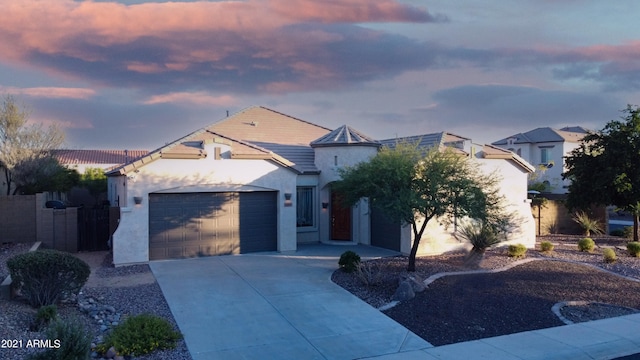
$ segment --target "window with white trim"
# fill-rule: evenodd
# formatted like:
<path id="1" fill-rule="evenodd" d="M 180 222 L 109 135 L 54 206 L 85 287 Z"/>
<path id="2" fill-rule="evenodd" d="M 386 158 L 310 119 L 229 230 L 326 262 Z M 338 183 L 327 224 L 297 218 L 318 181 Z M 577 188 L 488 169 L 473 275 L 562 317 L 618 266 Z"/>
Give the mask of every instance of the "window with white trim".
<path id="1" fill-rule="evenodd" d="M 551 152 L 551 148 L 542 148 L 540 149 L 541 159 L 541 164 L 549 164 L 551 161 L 551 156 L 552 156 Z"/>

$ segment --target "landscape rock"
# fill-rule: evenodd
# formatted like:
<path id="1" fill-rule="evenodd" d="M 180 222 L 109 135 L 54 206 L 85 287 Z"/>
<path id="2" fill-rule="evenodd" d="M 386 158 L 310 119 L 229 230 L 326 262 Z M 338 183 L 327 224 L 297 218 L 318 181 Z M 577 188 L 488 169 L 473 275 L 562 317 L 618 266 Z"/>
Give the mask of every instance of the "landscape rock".
<path id="1" fill-rule="evenodd" d="M 426 288 L 424 284 L 424 280 L 417 275 L 415 274 L 401 274 L 399 277 L 399 284 L 406 281 L 410 283 L 414 292 L 416 293 L 423 292 Z"/>
<path id="2" fill-rule="evenodd" d="M 398 288 L 394 294 L 392 298 L 392 301 L 404 301 L 409 300 L 415 297 L 415 293 L 413 289 L 413 287 L 410 281 L 403 281 Z"/>
<path id="3" fill-rule="evenodd" d="M 106 357 L 110 359 L 111 359 L 115 357 L 117 353 L 116 354 L 116 350 L 113 346 L 109 348 L 105 354 L 105 358 Z"/>

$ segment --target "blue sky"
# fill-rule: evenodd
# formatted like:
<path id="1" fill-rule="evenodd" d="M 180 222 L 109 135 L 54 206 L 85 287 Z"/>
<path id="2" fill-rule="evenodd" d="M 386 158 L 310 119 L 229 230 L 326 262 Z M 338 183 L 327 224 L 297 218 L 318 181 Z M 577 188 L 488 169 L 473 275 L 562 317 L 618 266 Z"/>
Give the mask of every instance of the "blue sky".
<path id="1" fill-rule="evenodd" d="M 31 110 L 31 121 L 62 125 L 67 135 L 67 148 L 155 148 L 249 106 L 260 105 L 332 128 L 347 124 L 377 139 L 442 131 L 448 131 L 486 143 L 538 127 L 578 125 L 595 129 L 620 116 L 627 104 L 640 104 L 640 26 L 636 26 L 640 2 L 633 0 L 602 1 L 560 0 L 475 1 L 355 0 L 310 1 L 304 0 L 267 0 L 186 2 L 35 0 L 0 0 L 0 93 L 13 94 Z"/>

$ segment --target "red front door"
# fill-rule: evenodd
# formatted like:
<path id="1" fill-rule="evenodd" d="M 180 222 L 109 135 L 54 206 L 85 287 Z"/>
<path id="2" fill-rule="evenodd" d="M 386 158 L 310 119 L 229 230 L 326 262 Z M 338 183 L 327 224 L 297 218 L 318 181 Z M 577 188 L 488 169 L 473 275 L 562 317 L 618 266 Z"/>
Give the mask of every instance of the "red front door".
<path id="1" fill-rule="evenodd" d="M 340 240 L 351 241 L 351 207 L 344 207 L 342 203 L 342 196 L 338 193 L 331 191 L 331 240 Z"/>

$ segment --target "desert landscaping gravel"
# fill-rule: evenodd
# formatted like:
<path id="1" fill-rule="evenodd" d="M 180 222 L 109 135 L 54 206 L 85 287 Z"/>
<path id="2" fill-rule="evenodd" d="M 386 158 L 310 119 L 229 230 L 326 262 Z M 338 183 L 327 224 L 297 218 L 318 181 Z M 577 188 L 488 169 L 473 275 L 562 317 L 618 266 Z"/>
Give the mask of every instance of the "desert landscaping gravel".
<path id="1" fill-rule="evenodd" d="M 577 251 L 577 236 L 553 236 L 538 239 L 552 241 L 557 246 L 552 253 L 544 253 L 530 248 L 526 258 L 543 259 L 517 266 L 504 272 L 443 277 L 435 281 L 413 299 L 397 305 L 383 312 L 434 345 L 440 345 L 554 326 L 559 326 L 564 324 L 551 310 L 554 304 L 565 301 L 585 301 L 587 305 L 562 307 L 562 314 L 576 322 L 623 315 L 640 308 L 640 282 L 629 280 L 597 269 L 593 266 L 640 280 L 640 259 L 628 256 L 624 250 L 626 240 L 609 237 L 594 238 L 598 246 L 592 254 Z M 161 290 L 153 278 L 148 265 L 141 265 L 113 268 L 109 254 L 105 253 L 93 268 L 93 279 L 83 288 L 81 296 L 94 298 L 99 302 L 112 306 L 123 316 L 145 313 L 155 314 L 175 323 Z M 337 271 L 332 276 L 333 281 L 377 308 L 389 303 L 397 287 L 399 276 L 406 273 L 407 257 L 399 256 L 375 260 L 383 269 L 379 284 L 375 286 L 366 286 L 355 275 Z M 418 258 L 416 275 L 423 280 L 434 274 L 445 272 L 498 269 L 518 261 L 507 256 L 505 249 L 495 249 L 487 251 L 481 262 L 468 262 L 464 253 L 458 253 Z M 42 333 L 29 331 L 29 325 L 36 311 L 22 302 L 0 300 L 0 339 L 45 339 Z M 64 317 L 75 317 L 81 320 L 95 337 L 102 333 L 100 325 L 79 310 L 75 304 L 59 305 L 59 313 Z M 182 339 L 176 349 L 156 352 L 133 359 L 161 360 L 168 359 L 192 359 Z M 4 263 L 13 254 L 29 250 L 30 245 L 22 247 L 3 245 L 0 255 L 0 271 L 8 273 Z M 24 359 L 29 350 L 24 349 L 0 349 L 0 359 Z M 619 258 L 614 264 L 603 263 L 602 249 L 606 247 L 614 248 Z M 104 286 L 115 282 L 118 286 Z M 549 261 L 553 259 L 574 262 Z"/>
<path id="2" fill-rule="evenodd" d="M 640 308 L 640 283 L 599 269 L 640 280 L 640 259 L 628 256 L 624 250 L 625 240 L 611 237 L 595 238 L 597 247 L 592 254 L 577 251 L 578 236 L 552 236 L 539 238 L 539 242 L 547 239 L 556 245 L 552 253 L 544 253 L 530 248 L 526 257 L 538 259 L 503 272 L 452 276 L 445 276 L 431 283 L 424 292 L 418 293 L 414 299 L 399 303 L 384 313 L 434 345 L 441 345 L 556 326 L 565 325 L 551 310 L 554 305 L 561 302 L 581 301 L 589 305 L 569 306 L 562 308 L 562 314 L 574 322 L 587 321 L 632 313 Z M 386 270 L 378 286 L 365 286 L 356 275 L 335 271 L 332 280 L 376 308 L 389 303 L 398 285 L 400 276 L 406 273 L 407 257 L 397 257 L 373 260 Z M 487 251 L 481 263 L 465 264 L 466 254 L 462 253 L 417 258 L 415 275 L 423 279 L 440 272 L 498 269 L 518 261 L 507 256 L 506 249 L 495 249 Z M 602 248 L 614 247 L 619 259 L 613 264 L 607 264 L 603 262 Z"/>
<path id="3" fill-rule="evenodd" d="M 114 268 L 111 264 L 111 257 L 107 252 L 95 253 L 103 258 L 97 262 L 98 266 L 92 269 L 93 275 L 98 279 L 89 282 L 81 291 L 79 298 L 92 298 L 102 305 L 111 305 L 123 317 L 145 313 L 152 314 L 165 318 L 177 328 L 174 319 L 158 284 L 154 280 L 150 283 L 140 283 L 133 281 L 127 284 L 127 279 L 139 280 L 141 274 L 153 279 L 149 265 L 140 265 Z M 28 340 L 39 339 L 47 340 L 44 333 L 29 331 L 29 326 L 36 311 L 24 302 L 0 300 L 0 339 L 10 339 L 23 340 L 24 345 Z M 100 335 L 104 336 L 105 332 L 101 330 L 101 325 L 79 310 L 76 303 L 58 305 L 58 313 L 63 318 L 75 318 L 82 322 L 94 338 Z M 192 358 L 183 340 L 179 340 L 176 349 L 157 351 L 147 355 L 127 358 L 131 360 L 188 360 Z M 0 359 L 5 360 L 22 359 L 35 350 L 24 347 L 17 349 L 0 349 Z M 117 287 L 93 286 L 89 283 L 102 284 L 101 280 L 107 280 L 115 278 L 124 279 Z M 4 264 L 8 258 L 17 252 L 0 253 L 0 261 Z"/>

